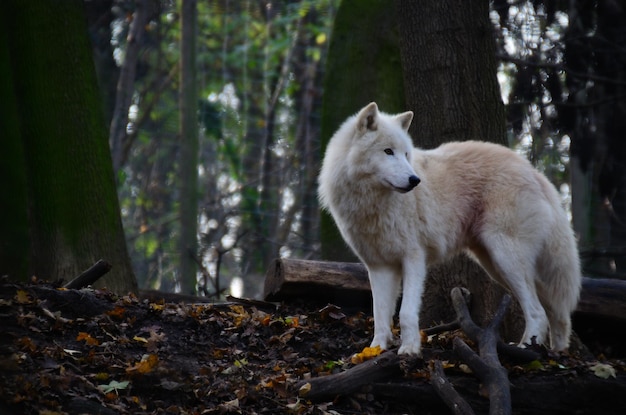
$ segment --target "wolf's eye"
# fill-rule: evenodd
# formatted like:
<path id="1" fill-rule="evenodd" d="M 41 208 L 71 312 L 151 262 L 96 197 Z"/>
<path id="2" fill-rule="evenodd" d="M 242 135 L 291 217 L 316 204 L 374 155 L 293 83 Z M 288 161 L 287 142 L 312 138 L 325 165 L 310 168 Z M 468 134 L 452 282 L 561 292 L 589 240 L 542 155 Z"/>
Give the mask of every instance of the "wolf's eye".
<path id="1" fill-rule="evenodd" d="M 388 148 L 383 150 L 385 151 L 384 152 L 388 155 L 394 155 L 394 153 L 392 149 Z"/>

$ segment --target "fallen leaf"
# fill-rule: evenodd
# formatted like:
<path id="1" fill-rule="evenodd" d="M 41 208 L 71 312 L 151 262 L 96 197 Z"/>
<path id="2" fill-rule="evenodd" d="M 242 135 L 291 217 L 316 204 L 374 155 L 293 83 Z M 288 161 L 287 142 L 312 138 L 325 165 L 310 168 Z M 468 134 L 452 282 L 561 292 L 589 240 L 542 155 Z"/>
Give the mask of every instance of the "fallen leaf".
<path id="1" fill-rule="evenodd" d="M 148 343 L 148 340 L 146 338 L 138 336 L 134 336 L 133 339 L 133 340 L 144 343 Z"/>
<path id="2" fill-rule="evenodd" d="M 299 396 L 304 397 L 310 392 L 311 388 L 311 384 L 308 382 L 306 383 L 300 387 L 298 392 L 299 394 Z"/>
<path id="3" fill-rule="evenodd" d="M 352 356 L 351 361 L 354 364 L 358 364 L 375 357 L 381 354 L 383 350 L 378 346 L 373 347 L 365 347 L 362 352 L 356 354 Z"/>
<path id="4" fill-rule="evenodd" d="M 614 368 L 610 365 L 601 363 L 599 363 L 595 365 L 590 367 L 593 372 L 594 372 L 595 376 L 599 377 L 603 379 L 607 379 L 610 377 L 616 378 L 616 372 Z"/>
<path id="5" fill-rule="evenodd" d="M 130 382 L 128 381 L 124 381 L 120 382 L 113 380 L 108 384 L 104 385 L 100 385 L 97 387 L 102 390 L 104 394 L 108 394 L 114 392 L 116 395 L 118 392 L 118 390 L 123 390 L 127 388 Z"/>
<path id="6" fill-rule="evenodd" d="M 106 314 L 112 317 L 119 319 L 123 319 L 125 312 L 126 311 L 124 307 L 117 306 L 112 310 L 106 312 Z"/>
<path id="7" fill-rule="evenodd" d="M 151 372 L 157 365 L 159 360 L 157 355 L 153 354 L 143 355 L 142 359 L 133 366 L 126 369 L 126 373 L 131 374 L 135 373 L 144 374 Z"/>
<path id="8" fill-rule="evenodd" d="M 30 296 L 26 290 L 17 290 L 15 297 L 17 303 L 22 304 L 28 304 L 32 303 L 32 300 Z"/>
<path id="9" fill-rule="evenodd" d="M 79 332 L 79 333 L 76 339 L 78 341 L 85 341 L 86 344 L 89 345 L 95 346 L 100 344 L 98 340 L 92 337 L 89 333 L 83 332 Z"/>

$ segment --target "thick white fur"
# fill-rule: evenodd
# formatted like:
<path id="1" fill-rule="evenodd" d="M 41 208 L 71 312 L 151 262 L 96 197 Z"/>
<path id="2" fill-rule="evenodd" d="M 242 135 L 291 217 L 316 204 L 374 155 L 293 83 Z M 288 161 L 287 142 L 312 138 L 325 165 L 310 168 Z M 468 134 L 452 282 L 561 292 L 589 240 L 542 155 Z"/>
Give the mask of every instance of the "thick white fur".
<path id="1" fill-rule="evenodd" d="M 373 297 L 375 331 L 372 345 L 387 349 L 392 339 L 391 325 L 396 303 L 402 286 L 402 301 L 399 315 L 402 341 L 399 353 L 420 354 L 421 344 L 418 319 L 427 267 L 465 251 L 481 265 L 493 279 L 509 290 L 520 302 L 527 323 L 521 343 L 529 343 L 534 335 L 539 343 L 546 343 L 549 333 L 552 349 L 563 350 L 568 347 L 571 330 L 570 316 L 578 301 L 581 285 L 578 253 L 573 233 L 554 186 L 526 160 L 507 148 L 498 145 L 474 141 L 449 143 L 432 150 L 415 149 L 407 132 L 413 116 L 412 112 L 390 115 L 380 112 L 375 103 L 371 103 L 343 124 L 328 143 L 320 174 L 318 194 L 322 206 L 331 213 L 343 237 L 368 268 Z M 422 182 L 410 192 L 409 177 L 417 175 Z"/>

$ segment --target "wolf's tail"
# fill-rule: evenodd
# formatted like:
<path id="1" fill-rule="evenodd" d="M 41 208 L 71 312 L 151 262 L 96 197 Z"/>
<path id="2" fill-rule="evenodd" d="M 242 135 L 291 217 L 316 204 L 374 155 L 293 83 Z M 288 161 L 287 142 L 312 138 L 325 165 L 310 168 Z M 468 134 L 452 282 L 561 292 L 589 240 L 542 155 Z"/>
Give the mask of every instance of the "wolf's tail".
<path id="1" fill-rule="evenodd" d="M 563 350 L 568 347 L 571 330 L 571 314 L 576 308 L 580 295 L 582 280 L 578 251 L 575 237 L 565 214 L 559 216 L 547 242 L 540 259 L 539 268 L 541 285 L 538 289 L 540 300 L 546 311 L 549 320 L 550 328 L 551 347 L 555 350 Z"/>

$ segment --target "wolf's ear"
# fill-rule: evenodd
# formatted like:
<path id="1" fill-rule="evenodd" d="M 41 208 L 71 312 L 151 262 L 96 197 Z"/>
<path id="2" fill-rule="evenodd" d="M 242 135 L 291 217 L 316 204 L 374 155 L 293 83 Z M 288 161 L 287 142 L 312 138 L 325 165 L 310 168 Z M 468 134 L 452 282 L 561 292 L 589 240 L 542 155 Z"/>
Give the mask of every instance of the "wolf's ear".
<path id="1" fill-rule="evenodd" d="M 395 116 L 395 118 L 400 124 L 402 128 L 407 132 L 411 124 L 414 114 L 411 110 L 406 112 L 402 113 Z"/>
<path id="2" fill-rule="evenodd" d="M 357 115 L 357 131 L 362 134 L 368 131 L 375 131 L 377 130 L 379 111 L 376 103 L 372 102 L 362 109 L 361 109 Z"/>

